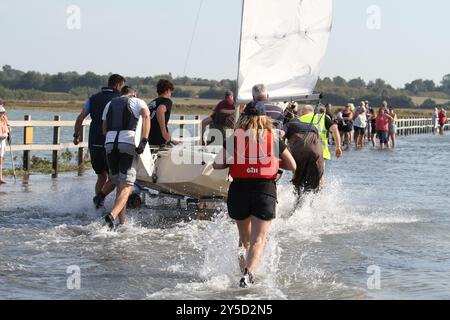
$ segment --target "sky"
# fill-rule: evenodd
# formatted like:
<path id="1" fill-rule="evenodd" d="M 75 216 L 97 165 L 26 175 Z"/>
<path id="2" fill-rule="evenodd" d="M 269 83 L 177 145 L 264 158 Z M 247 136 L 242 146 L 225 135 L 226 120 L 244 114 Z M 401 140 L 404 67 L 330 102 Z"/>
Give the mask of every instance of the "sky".
<path id="1" fill-rule="evenodd" d="M 132 76 L 149 76 L 171 72 L 174 76 L 183 76 L 197 14 L 202 0 L 172 0 L 168 1 L 152 0 L 105 1 L 71 0 L 0 0 L 0 66 L 8 64 L 19 70 L 52 73 L 71 71 L 83 72 L 92 71 L 102 74 L 112 72 Z M 341 76 L 347 79 L 361 77 L 367 81 L 382 78 L 395 87 L 402 87 L 406 83 L 418 78 L 431 79 L 439 83 L 443 76 L 450 73 L 450 50 L 448 14 L 450 10 L 450 0 L 333 0 L 334 23 L 329 45 L 321 71 L 321 77 Z M 236 79 L 242 0 L 203 0 L 198 22 L 186 71 L 187 76 L 214 79 Z M 72 4 L 80 8 L 80 29 L 73 28 L 72 14 L 66 12 Z M 369 9 L 372 5 L 379 9 L 379 28 L 368 28 L 367 24 L 378 15 Z M 68 20 L 73 29 L 67 27 Z"/>

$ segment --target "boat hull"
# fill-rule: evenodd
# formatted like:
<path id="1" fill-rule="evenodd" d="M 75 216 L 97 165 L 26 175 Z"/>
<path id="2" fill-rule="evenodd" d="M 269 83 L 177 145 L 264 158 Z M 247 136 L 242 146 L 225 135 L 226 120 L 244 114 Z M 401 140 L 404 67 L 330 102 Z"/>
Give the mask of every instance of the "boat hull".
<path id="1" fill-rule="evenodd" d="M 226 198 L 230 182 L 228 180 L 228 170 L 213 170 L 213 164 L 216 154 L 202 151 L 198 148 L 193 147 L 191 148 L 175 148 L 166 150 L 158 151 L 156 155 L 153 155 L 153 159 L 146 159 L 141 156 L 140 162 L 137 172 L 137 181 L 142 186 L 165 193 L 199 199 Z M 147 160 L 147 168 L 143 165 Z M 153 165 L 148 163 L 154 161 Z M 147 170 L 151 168 L 151 171 Z"/>

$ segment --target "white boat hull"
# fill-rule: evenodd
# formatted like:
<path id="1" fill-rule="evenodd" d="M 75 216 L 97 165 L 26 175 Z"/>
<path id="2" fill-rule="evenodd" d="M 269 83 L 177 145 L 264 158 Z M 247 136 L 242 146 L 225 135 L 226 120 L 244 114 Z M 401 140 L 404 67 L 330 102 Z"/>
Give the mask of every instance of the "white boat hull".
<path id="1" fill-rule="evenodd" d="M 224 198 L 227 196 L 229 184 L 228 175 L 228 170 L 214 170 L 212 166 L 219 148 L 215 147 L 182 146 L 166 149 L 168 150 L 157 150 L 153 154 L 147 144 L 143 154 L 138 157 L 138 162 L 136 167 L 137 175 L 137 183 L 141 186 L 165 193 L 199 199 Z M 137 125 L 136 145 L 140 143 L 141 119 Z"/>
<path id="2" fill-rule="evenodd" d="M 212 153 L 203 152 L 196 148 L 174 148 L 166 150 L 159 151 L 151 158 L 141 156 L 138 166 L 137 175 L 137 180 L 140 185 L 152 189 L 165 193 L 189 197 L 197 199 L 216 198 L 224 198 L 227 196 L 229 184 L 228 177 L 228 170 L 214 170 L 212 166 L 216 155 Z M 151 171 L 145 168 L 144 163 L 149 164 L 146 168 L 151 168 Z M 182 159 L 186 160 L 190 159 L 193 161 L 179 161 Z"/>

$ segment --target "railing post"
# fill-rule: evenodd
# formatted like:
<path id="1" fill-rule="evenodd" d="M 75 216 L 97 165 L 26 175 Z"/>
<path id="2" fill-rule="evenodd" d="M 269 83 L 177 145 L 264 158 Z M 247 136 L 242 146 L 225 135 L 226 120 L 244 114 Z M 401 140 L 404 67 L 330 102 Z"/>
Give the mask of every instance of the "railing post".
<path id="1" fill-rule="evenodd" d="M 201 135 L 202 129 L 200 120 L 200 116 L 198 115 L 196 115 L 195 118 L 196 121 L 198 121 L 197 126 L 196 124 L 197 128 L 197 133 L 198 139 L 199 139 L 197 143 L 199 144 L 197 145 L 201 145 L 202 140 L 202 136 Z"/>
<path id="2" fill-rule="evenodd" d="M 78 150 L 78 173 L 80 177 L 82 173 L 81 170 L 80 170 L 84 162 L 84 149 L 83 147 L 79 147 Z M 85 131 L 85 127 L 86 126 L 82 125 L 82 129 L 81 131 L 79 140 L 81 145 L 84 141 Z"/>
<path id="3" fill-rule="evenodd" d="M 184 137 L 184 124 L 182 123 L 180 123 L 180 139 L 181 141 Z M 180 116 L 180 121 L 184 121 L 185 120 L 185 116 Z"/>
<path id="4" fill-rule="evenodd" d="M 29 145 L 33 144 L 33 127 L 26 127 L 28 126 L 24 127 L 24 145 Z M 30 154 L 30 150 L 25 150 L 23 153 L 23 169 L 27 172 L 29 172 L 31 168 Z M 31 116 L 29 115 L 25 115 L 24 117 L 24 121 L 31 121 Z"/>
<path id="5" fill-rule="evenodd" d="M 53 168 L 52 178 L 57 178 L 58 176 L 58 150 L 53 150 L 52 155 L 53 153 L 52 160 L 52 170 Z M 60 126 L 54 126 L 53 135 L 53 145 L 58 146 L 60 145 Z M 55 114 L 54 119 L 55 123 L 60 121 L 60 116 Z"/>

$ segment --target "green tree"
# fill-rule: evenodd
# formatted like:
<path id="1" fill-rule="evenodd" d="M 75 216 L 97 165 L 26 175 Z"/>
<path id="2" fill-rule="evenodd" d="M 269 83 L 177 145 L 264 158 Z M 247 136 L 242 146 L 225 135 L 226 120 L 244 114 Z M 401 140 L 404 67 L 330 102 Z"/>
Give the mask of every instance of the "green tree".
<path id="1" fill-rule="evenodd" d="M 442 84 L 441 90 L 447 93 L 448 94 L 450 94 L 450 74 L 448 74 L 444 76 L 442 81 L 441 82 L 441 86 Z"/>
<path id="2" fill-rule="evenodd" d="M 420 108 L 431 109 L 431 108 L 435 108 L 437 105 L 436 101 L 435 101 L 431 99 L 428 99 L 424 101 L 420 106 Z"/>
<path id="3" fill-rule="evenodd" d="M 30 71 L 21 76 L 19 83 L 20 90 L 21 89 L 33 89 L 40 90 L 43 88 L 44 84 L 44 78 L 41 74 L 36 72 Z"/>
<path id="4" fill-rule="evenodd" d="M 338 76 L 334 78 L 333 77 L 333 81 L 334 85 L 335 85 L 339 87 L 345 87 L 347 86 L 347 82 L 346 81 L 343 77 Z"/>
<path id="5" fill-rule="evenodd" d="M 103 81 L 103 77 L 96 74 L 92 72 L 88 72 L 80 76 L 75 79 L 74 80 L 74 85 L 78 86 L 79 87 L 99 88 L 107 84 Z"/>
<path id="6" fill-rule="evenodd" d="M 349 81 L 348 84 L 349 87 L 354 88 L 361 89 L 366 87 L 366 83 L 365 82 L 362 78 L 358 77 L 360 78 L 356 78 Z"/>

